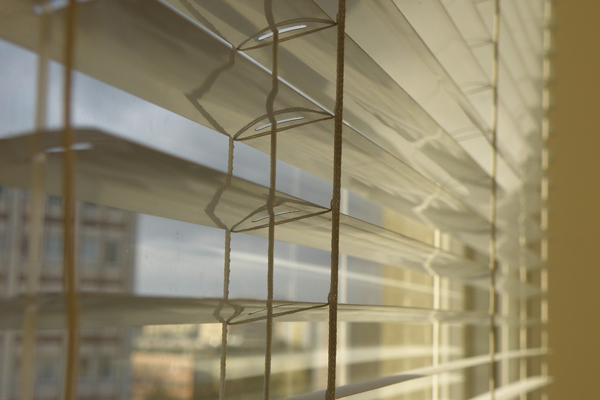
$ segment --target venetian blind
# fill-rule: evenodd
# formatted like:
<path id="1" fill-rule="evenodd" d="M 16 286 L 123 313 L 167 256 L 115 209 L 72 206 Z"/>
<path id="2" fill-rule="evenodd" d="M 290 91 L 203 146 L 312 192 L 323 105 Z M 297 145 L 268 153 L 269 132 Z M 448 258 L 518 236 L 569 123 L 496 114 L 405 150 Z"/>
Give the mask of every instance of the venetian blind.
<path id="1" fill-rule="evenodd" d="M 27 245 L 18 283 L 7 284 L 0 325 L 5 333 L 3 358 L 11 354 L 20 367 L 11 375 L 6 361 L 3 375 L 19 383 L 1 397 L 29 399 L 43 391 L 43 332 L 64 331 L 55 394 L 68 399 L 100 395 L 111 379 L 87 387 L 82 377 L 122 375 L 115 398 L 245 398 L 332 399 L 336 398 L 477 399 L 546 398 L 543 388 L 551 382 L 547 372 L 546 178 L 551 38 L 551 0 L 111 0 L 65 1 L 3 0 L 0 33 L 6 45 L 37 56 L 32 130 L 0 140 L 0 185 L 27 191 Z M 138 246 L 106 240 L 101 262 L 84 221 L 96 211 L 95 234 L 102 237 L 113 213 L 125 212 L 159 221 L 166 232 L 169 220 L 209 228 L 212 256 L 203 242 L 190 243 L 185 253 L 194 254 L 189 274 L 214 274 L 217 257 L 219 277 L 187 290 L 145 289 L 139 280 L 108 289 L 85 280 L 110 275 L 121 245 L 136 253 L 136 268 L 160 268 L 164 277 L 177 276 L 181 250 L 165 252 L 151 265 Z M 62 290 L 47 290 L 44 285 L 51 199 L 60 203 Z M 94 328 L 101 331 L 96 348 L 104 346 L 113 330 L 126 351 L 87 357 Z M 174 145 L 164 145 L 165 136 L 183 127 L 198 136 L 173 134 Z M 141 240 L 146 225 L 139 224 L 128 240 Z M 110 109 L 113 101 L 124 114 L 120 123 Z M 160 368 L 186 371 L 171 375 Z M 154 122 L 165 131 L 154 134 Z M 144 248 L 165 244 L 151 241 Z"/>

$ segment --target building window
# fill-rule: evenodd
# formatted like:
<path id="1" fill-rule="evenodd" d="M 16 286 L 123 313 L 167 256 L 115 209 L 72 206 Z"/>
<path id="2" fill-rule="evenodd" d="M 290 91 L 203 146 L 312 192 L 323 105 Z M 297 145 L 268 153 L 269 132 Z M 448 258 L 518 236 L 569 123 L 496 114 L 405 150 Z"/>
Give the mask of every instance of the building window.
<path id="1" fill-rule="evenodd" d="M 110 267 L 117 267 L 119 262 L 119 243 L 115 240 L 108 240 L 105 245 L 105 257 L 106 265 Z"/>
<path id="2" fill-rule="evenodd" d="M 62 200 L 60 197 L 54 196 L 48 196 L 47 199 L 47 204 L 51 206 L 58 206 L 62 205 Z"/>
<path id="3" fill-rule="evenodd" d="M 97 204 L 86 202 L 83 204 L 85 210 L 94 210 L 98 208 Z"/>
<path id="4" fill-rule="evenodd" d="M 27 234 L 25 233 L 23 236 L 21 244 L 21 255 L 23 260 L 26 261 L 28 256 L 29 246 Z"/>
<path id="5" fill-rule="evenodd" d="M 78 378 L 82 381 L 86 381 L 90 378 L 91 372 L 91 362 L 89 358 L 84 358 L 80 359 L 78 374 Z"/>
<path id="6" fill-rule="evenodd" d="M 80 260 L 83 266 L 93 266 L 97 264 L 98 260 L 98 239 L 84 236 L 81 241 L 80 246 Z"/>
<path id="7" fill-rule="evenodd" d="M 39 368 L 38 372 L 37 377 L 40 383 L 47 383 L 45 384 L 53 383 L 57 378 L 57 369 L 55 360 L 48 358 L 44 358 L 38 363 Z"/>
<path id="8" fill-rule="evenodd" d="M 111 359 L 107 357 L 104 357 L 99 360 L 98 369 L 98 377 L 102 380 L 109 380 L 112 378 L 113 374 L 113 364 Z"/>
<path id="9" fill-rule="evenodd" d="M 54 264 L 60 263 L 62 258 L 63 247 L 62 238 L 58 235 L 54 233 L 49 233 L 44 240 L 44 259 L 48 262 Z"/>

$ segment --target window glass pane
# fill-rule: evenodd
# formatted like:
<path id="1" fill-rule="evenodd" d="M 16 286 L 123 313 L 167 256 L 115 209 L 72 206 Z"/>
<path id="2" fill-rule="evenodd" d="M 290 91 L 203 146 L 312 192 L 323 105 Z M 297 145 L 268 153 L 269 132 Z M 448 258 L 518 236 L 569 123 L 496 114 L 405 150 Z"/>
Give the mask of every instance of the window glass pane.
<path id="1" fill-rule="evenodd" d="M 54 231 L 50 231 L 45 235 L 44 248 L 44 254 L 45 260 L 48 265 L 56 265 L 60 263 L 62 259 L 63 247 L 63 243 L 62 236 L 58 236 L 58 232 Z"/>
<path id="2" fill-rule="evenodd" d="M 80 248 L 80 260 L 84 267 L 92 267 L 98 263 L 98 255 L 99 253 L 98 248 L 99 246 L 98 241 L 95 237 L 85 236 L 81 239 Z"/>
<path id="3" fill-rule="evenodd" d="M 119 243 L 113 240 L 109 240 L 105 245 L 105 257 L 107 265 L 111 267 L 116 267 L 119 262 Z"/>
<path id="4" fill-rule="evenodd" d="M 267 228 L 242 232 L 222 222 L 241 209 L 252 224 L 268 216 L 267 205 L 249 200 L 268 196 L 271 172 L 269 136 L 253 141 L 235 137 L 231 159 L 228 127 L 265 120 L 263 105 L 271 89 L 271 48 L 240 50 L 225 41 L 265 29 L 263 0 L 132 1 L 80 1 L 71 108 L 74 136 L 94 139 L 74 143 L 76 286 L 80 316 L 77 399 L 219 399 L 222 351 L 226 349 L 226 399 L 234 400 L 263 399 L 269 253 Z M 488 354 L 489 253 L 489 136 L 491 51 L 491 2 L 448 0 L 417 2 L 395 0 L 386 5 L 355 2 L 349 7 L 344 141 L 352 147 L 343 161 L 341 206 L 350 236 L 339 258 L 337 382 L 338 387 Z M 30 292 L 39 283 L 35 323 L 35 399 L 63 398 L 68 311 L 65 306 L 63 141 L 31 152 L 35 137 L 49 142 L 64 133 L 64 37 L 67 5 L 65 1 L 48 1 L 48 11 L 20 0 L 7 0 L 0 16 L 0 139 L 17 161 L 0 172 L 0 223 L 0 400 L 17 398 L 25 321 Z M 280 42 L 281 75 L 275 112 L 298 112 L 302 104 L 322 111 L 322 124 L 278 131 L 278 157 L 276 171 L 277 202 L 298 208 L 320 206 L 319 218 L 281 221 L 275 228 L 273 292 L 278 315 L 273 324 L 271 398 L 282 399 L 325 389 L 327 382 L 328 307 L 331 275 L 331 130 L 335 71 L 335 12 L 328 9 L 335 1 L 274 1 L 278 21 L 308 21 L 279 32 L 285 35 L 329 21 L 331 26 Z M 542 52 L 534 56 L 524 42 L 542 44 L 542 23 L 523 15 L 507 24 L 518 37 L 535 39 L 502 43 L 507 63 L 527 49 L 524 62 L 500 67 L 522 83 L 501 88 L 500 132 L 511 159 L 501 161 L 503 194 L 498 215 L 505 223 L 498 254 L 538 257 L 544 247 L 540 238 L 529 240 L 529 225 L 539 226 L 537 216 L 528 224 L 522 214 L 539 215 L 539 196 L 521 201 L 520 192 L 539 192 L 540 162 L 541 70 Z M 498 353 L 543 346 L 542 305 L 540 297 L 524 295 L 523 282 L 539 289 L 543 277 L 537 272 L 525 274 L 502 258 L 498 275 Z M 356 399 L 461 400 L 486 393 L 490 370 L 487 359 L 482 363 L 352 396 Z M 21 154 L 44 163 L 46 194 L 42 230 L 33 232 L 30 164 L 17 162 Z M 500 387 L 543 372 L 541 359 L 523 361 L 516 359 L 497 361 Z M 37 234 L 43 235 L 40 275 L 28 254 Z M 316 156 L 300 160 L 294 153 L 315 151 Z M 211 204 L 199 204 L 206 192 L 213 196 Z M 226 337 L 218 321 L 229 317 Z M 47 65 L 48 87 L 40 85 Z M 435 268 L 450 258 L 446 272 Z M 373 32 L 384 32 L 387 36 L 374 41 Z M 48 49 L 48 65 L 38 61 Z M 208 215 L 214 225 L 197 223 Z M 39 29 L 46 15 L 49 30 Z M 27 139 L 26 149 L 13 143 Z M 506 166 L 518 162 L 515 172 Z"/>

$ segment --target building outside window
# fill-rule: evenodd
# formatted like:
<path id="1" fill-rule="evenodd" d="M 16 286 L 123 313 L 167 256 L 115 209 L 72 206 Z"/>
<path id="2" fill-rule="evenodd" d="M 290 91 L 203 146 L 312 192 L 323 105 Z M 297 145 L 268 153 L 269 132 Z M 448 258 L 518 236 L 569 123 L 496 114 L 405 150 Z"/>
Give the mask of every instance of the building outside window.
<path id="1" fill-rule="evenodd" d="M 105 257 L 106 265 L 113 268 L 118 266 L 119 262 L 119 244 L 116 240 L 110 239 L 105 242 Z"/>
<path id="2" fill-rule="evenodd" d="M 46 384 L 46 385 L 55 383 L 59 375 L 58 366 L 55 360 L 51 358 L 45 357 L 40 360 L 38 364 L 39 368 L 37 372 L 37 378 L 41 384 Z"/>
<path id="3" fill-rule="evenodd" d="M 45 260 L 47 264 L 54 265 L 58 266 L 62 260 L 63 249 L 62 236 L 58 234 L 58 232 L 49 230 L 44 239 L 44 254 Z"/>
<path id="4" fill-rule="evenodd" d="M 98 263 L 99 259 L 99 242 L 98 238 L 84 235 L 82 238 L 79 249 L 80 249 L 80 258 L 82 266 L 88 268 L 92 268 Z"/>

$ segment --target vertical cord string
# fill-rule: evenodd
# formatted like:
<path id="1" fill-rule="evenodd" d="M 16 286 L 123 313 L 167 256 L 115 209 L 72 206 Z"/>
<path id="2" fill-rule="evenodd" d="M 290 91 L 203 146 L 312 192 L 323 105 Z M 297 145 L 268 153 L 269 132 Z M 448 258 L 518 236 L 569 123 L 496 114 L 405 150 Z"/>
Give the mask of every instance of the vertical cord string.
<path id="1" fill-rule="evenodd" d="M 65 400 L 74 400 L 76 396 L 77 368 L 79 340 L 79 300 L 77 291 L 75 249 L 75 194 L 74 190 L 75 180 L 75 153 L 72 147 L 73 142 L 72 115 L 72 101 L 73 71 L 75 60 L 75 39 L 77 16 L 77 0 L 69 0 L 65 30 L 64 97 L 64 120 L 63 143 L 64 152 L 63 175 L 63 193 L 64 201 L 63 205 L 64 225 L 63 250 L 64 262 L 64 283 L 66 298 L 66 307 L 68 311 L 67 326 L 67 356 L 66 363 L 64 395 Z"/>
<path id="2" fill-rule="evenodd" d="M 490 367 L 489 376 L 489 384 L 490 400 L 495 400 L 495 391 L 497 386 L 496 377 L 496 365 L 494 360 L 496 351 L 496 329 L 495 325 L 496 315 L 496 273 L 497 269 L 496 252 L 496 241 L 497 229 L 496 225 L 497 213 L 497 138 L 499 97 L 498 93 L 499 63 L 499 41 L 500 19 L 500 0 L 494 0 L 494 21 L 492 41 L 493 49 L 493 60 L 492 79 L 491 83 L 493 100 L 492 107 L 491 136 L 492 150 L 490 180 L 491 185 L 490 204 L 490 250 L 489 267 L 490 273 L 489 296 L 489 363 Z"/>
<path id="3" fill-rule="evenodd" d="M 225 400 L 226 380 L 226 371 L 227 349 L 228 326 L 226 320 L 222 324 L 221 351 L 220 372 L 219 400 Z M 230 266 L 231 232 L 228 228 L 225 232 L 225 245 L 224 277 L 223 300 L 225 303 L 228 299 L 229 294 L 230 272 Z"/>
<path id="4" fill-rule="evenodd" d="M 226 372 L 227 350 L 228 325 L 227 321 L 223 320 L 222 325 L 221 351 L 220 370 L 219 400 L 224 400 L 226 391 Z M 223 295 L 223 302 L 225 305 L 228 301 L 229 296 L 230 276 L 231 252 L 231 231 L 228 226 L 225 230 L 224 266 Z M 226 181 L 224 186 L 228 187 L 231 181 L 233 170 L 234 147 L 235 141 L 231 136 L 229 139 L 228 160 L 228 169 Z"/>
<path id="5" fill-rule="evenodd" d="M 30 143 L 31 154 L 33 154 L 31 176 L 31 197 L 29 217 L 28 249 L 26 277 L 26 292 L 21 357 L 20 363 L 19 396 L 20 400 L 31 400 L 34 396 L 36 341 L 36 327 L 38 312 L 36 297 L 40 287 L 41 269 L 41 251 L 43 236 L 45 209 L 45 199 L 44 195 L 46 178 L 45 172 L 46 164 L 46 156 L 42 147 L 42 136 L 46 127 L 47 113 L 48 71 L 50 45 L 51 41 L 51 17 L 49 0 L 42 0 L 41 5 L 41 14 L 38 56 L 38 75 L 36 99 L 36 131 Z"/>
<path id="6" fill-rule="evenodd" d="M 267 307 L 266 334 L 265 371 L 264 376 L 264 399 L 269 400 L 270 396 L 271 363 L 273 325 L 273 301 L 274 259 L 274 245 L 275 217 L 274 208 L 275 204 L 277 147 L 277 122 L 274 113 L 274 104 L 279 89 L 278 66 L 279 38 L 279 32 L 275 24 L 272 6 L 272 0 L 264 0 L 264 7 L 265 15 L 270 29 L 273 34 L 272 39 L 272 89 L 268 96 L 266 103 L 266 110 L 270 125 L 270 179 L 269 194 L 267 204 L 267 208 L 269 217 L 268 238 Z"/>
<path id="7" fill-rule="evenodd" d="M 333 191 L 331 205 L 332 218 L 331 263 L 330 291 L 328 296 L 329 310 L 329 331 L 327 385 L 325 396 L 326 400 L 335 400 L 336 387 L 337 329 L 338 283 L 339 253 L 339 238 L 340 216 L 341 190 L 342 148 L 343 106 L 344 74 L 345 34 L 346 6 L 346 0 L 338 0 L 337 27 L 336 96 L 334 114 L 334 142 L 333 177 Z"/>

